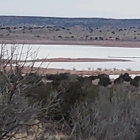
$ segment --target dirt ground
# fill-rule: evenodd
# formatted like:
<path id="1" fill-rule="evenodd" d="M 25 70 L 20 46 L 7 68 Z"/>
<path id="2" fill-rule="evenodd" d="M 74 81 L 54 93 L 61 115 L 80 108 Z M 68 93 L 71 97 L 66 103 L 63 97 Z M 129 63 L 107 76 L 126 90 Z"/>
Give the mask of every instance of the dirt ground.
<path id="1" fill-rule="evenodd" d="M 108 69 L 104 70 L 100 69 L 94 70 L 80 70 L 72 69 L 74 70 L 64 69 L 47 68 L 39 67 L 41 68 L 34 67 L 31 72 L 30 70 L 32 69 L 29 67 L 24 67 L 24 70 L 23 68 L 22 73 L 28 73 L 30 72 L 35 73 L 35 72 L 42 75 L 49 74 L 53 74 L 68 73 L 82 75 L 93 75 L 104 74 L 102 73 L 109 75 L 118 75 L 126 73 L 133 74 L 140 74 L 140 71 L 132 71 L 128 69 L 129 70 L 116 70 L 118 69 L 110 70 Z M 115 59 L 108 59 L 92 58 L 52 58 L 50 59 L 38 59 L 33 61 L 36 62 L 43 62 L 41 63 L 50 62 L 116 62 L 114 61 L 122 62 L 129 61 L 131 60 Z M 26 60 L 26 62 L 31 62 L 34 60 Z"/>
<path id="2" fill-rule="evenodd" d="M 0 39 L 0 43 L 3 44 L 27 44 L 31 45 L 35 44 L 44 45 L 88 45 L 92 47 L 92 46 L 96 46 L 99 47 L 97 46 L 108 47 L 120 47 L 135 48 L 139 48 L 140 46 L 140 41 L 67 41 L 63 40 L 59 41 L 60 40 L 53 41 L 55 40 L 51 40 L 39 39 L 41 40 L 35 39 L 20 39 L 22 40 L 14 39 L 15 40 L 11 39 Z"/>
<path id="3" fill-rule="evenodd" d="M 17 44 L 56 44 L 63 45 L 61 44 L 70 45 L 94 45 L 98 46 L 123 47 L 140 47 L 140 28 L 138 27 L 133 27 L 119 28 L 107 26 L 99 27 L 100 28 L 90 27 L 83 27 L 79 26 L 73 27 L 65 27 L 45 26 L 35 26 L 31 27 L 27 26 L 16 27 L 10 26 L 12 27 L 6 27 L 0 28 L 0 43 Z"/>
<path id="4" fill-rule="evenodd" d="M 32 69 L 32 70 L 31 72 L 29 67 L 24 67 L 24 70 L 23 68 L 22 73 L 26 73 L 25 74 L 29 72 L 36 73 L 41 74 L 39 75 L 51 74 L 55 74 L 66 73 L 75 74 L 83 76 L 94 75 L 102 74 L 113 75 L 120 75 L 126 73 L 130 74 L 130 75 L 134 74 L 135 75 L 140 75 L 140 71 L 123 70 L 116 70 L 118 69 L 114 70 L 75 70 L 63 69 L 47 68 L 36 68 L 36 67 Z"/>

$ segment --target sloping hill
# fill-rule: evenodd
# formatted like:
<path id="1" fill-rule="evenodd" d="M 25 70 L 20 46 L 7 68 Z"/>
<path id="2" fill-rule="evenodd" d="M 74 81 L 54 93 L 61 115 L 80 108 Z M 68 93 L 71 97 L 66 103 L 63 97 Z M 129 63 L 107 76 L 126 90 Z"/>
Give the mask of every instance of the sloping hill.
<path id="1" fill-rule="evenodd" d="M 140 46 L 140 19 L 116 19 L 94 18 L 70 18 L 48 17 L 40 17 L 18 16 L 0 16 L 0 42 L 5 43 L 13 43 L 24 44 L 22 43 L 31 44 L 81 44 L 85 45 L 86 44 L 90 45 L 121 46 L 136 46 L 134 47 Z"/>
<path id="2" fill-rule="evenodd" d="M 136 27 L 140 26 L 140 19 L 114 19 L 96 18 L 71 18 L 47 17 L 40 17 L 22 16 L 0 16 L 0 25 L 7 26 L 28 26 L 32 25 L 39 26 L 46 26 L 48 25 L 69 27 L 76 26 L 96 27 L 108 26 L 119 27 L 134 27 L 132 26 Z"/>

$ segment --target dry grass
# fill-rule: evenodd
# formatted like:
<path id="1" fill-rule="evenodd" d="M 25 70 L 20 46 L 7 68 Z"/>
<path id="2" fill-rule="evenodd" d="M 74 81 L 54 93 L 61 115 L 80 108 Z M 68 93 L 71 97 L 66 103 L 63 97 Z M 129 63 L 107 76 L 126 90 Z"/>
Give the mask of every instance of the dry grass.
<path id="1" fill-rule="evenodd" d="M 73 126 L 74 131 L 73 136 L 75 140 L 77 139 L 82 140 L 86 139 L 88 140 L 93 139 L 102 140 L 100 139 L 107 140 L 137 140 L 140 138 L 139 134 L 140 130 L 139 128 L 140 124 L 140 115 L 139 111 L 140 107 L 140 95 L 137 93 L 133 93 L 129 87 L 129 89 L 124 86 L 119 86 L 115 87 L 112 92 L 105 88 L 101 88 L 99 93 L 99 97 L 96 99 L 95 103 L 89 101 L 84 103 L 79 104 L 75 104 L 75 105 L 71 110 L 70 115 L 71 113 L 71 119 Z"/>
<path id="2" fill-rule="evenodd" d="M 128 28 L 123 28 L 105 27 L 96 28 L 92 27 L 86 27 L 88 28 L 77 26 L 78 27 L 73 27 L 62 29 L 62 27 L 50 27 L 44 26 L 46 27 L 32 27 L 32 29 L 29 29 L 29 27 L 20 27 L 22 28 L 17 27 L 16 30 L 14 27 L 10 27 L 10 30 L 4 29 L 0 30 L 0 34 L 1 38 L 0 37 L 0 42 L 6 43 L 10 43 L 15 44 L 15 43 L 20 44 L 24 44 L 22 43 L 29 44 L 67 44 L 71 45 L 75 44 L 84 45 L 95 45 L 108 46 L 133 47 L 140 47 L 140 42 L 139 44 L 140 38 L 140 32 L 138 27 L 134 28 L 126 27 Z"/>

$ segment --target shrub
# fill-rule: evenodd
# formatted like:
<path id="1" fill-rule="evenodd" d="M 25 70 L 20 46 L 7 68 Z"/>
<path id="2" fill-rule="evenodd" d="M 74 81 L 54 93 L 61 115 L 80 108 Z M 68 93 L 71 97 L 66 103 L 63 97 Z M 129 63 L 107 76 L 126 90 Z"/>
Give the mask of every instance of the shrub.
<path id="1" fill-rule="evenodd" d="M 118 77 L 121 78 L 125 81 L 131 81 L 132 79 L 129 75 L 128 73 L 123 73 L 125 74 L 122 74 Z"/>
<path id="2" fill-rule="evenodd" d="M 99 85 L 106 86 L 110 84 L 110 79 L 108 75 L 104 74 L 100 74 L 101 75 L 98 75 L 99 80 L 100 78 L 99 82 Z"/>
<path id="3" fill-rule="evenodd" d="M 98 40 L 98 37 L 95 37 L 95 40 Z"/>
<path id="4" fill-rule="evenodd" d="M 120 40 L 117 36 L 115 39 L 116 40 Z"/>
<path id="5" fill-rule="evenodd" d="M 104 40 L 104 38 L 103 37 L 99 37 L 99 40 Z"/>
<path id="6" fill-rule="evenodd" d="M 56 29 L 54 30 L 56 31 L 60 31 L 60 29 L 58 28 Z"/>
<path id="7" fill-rule="evenodd" d="M 24 97 L 20 95 L 17 95 L 12 98 L 12 102 L 10 104 L 6 104 L 5 97 L 5 95 L 1 95 L 0 93 L 0 139 L 7 139 L 11 140 L 12 139 L 16 139 L 16 136 L 19 134 L 26 133 L 31 127 L 31 126 L 35 124 L 35 118 L 37 118 L 37 108 L 33 108 L 35 107 L 29 105 L 28 102 L 28 100 Z"/>
<path id="8" fill-rule="evenodd" d="M 64 114 L 69 111 L 71 107 L 77 100 L 82 93 L 82 89 L 80 84 L 78 83 L 80 82 L 70 82 L 68 86 L 60 93 L 60 95 L 59 99 L 63 100 L 62 101 L 61 103 L 62 113 Z"/>
<path id="9" fill-rule="evenodd" d="M 136 80 L 132 79 L 130 82 L 131 85 L 137 87 L 138 87 L 138 82 Z"/>
<path id="10" fill-rule="evenodd" d="M 25 96 L 25 91 L 24 93 L 23 87 L 25 83 L 25 81 L 29 74 L 25 75 L 23 78 L 22 73 L 22 71 L 25 66 L 25 63 L 29 57 L 30 54 L 30 56 L 35 55 L 35 51 L 33 55 L 31 51 L 30 53 L 30 48 L 28 48 L 28 51 L 23 53 L 23 50 L 24 46 L 21 47 L 21 49 L 18 45 L 14 45 L 10 47 L 9 47 L 5 45 L 1 45 L 0 52 L 1 50 L 0 59 L 0 84 L 0 134 L 0 139 L 16 139 L 17 134 L 26 133 L 30 128 L 32 126 L 35 124 L 35 120 L 37 116 L 38 109 L 28 104 L 28 100 Z M 30 66 L 29 71 L 27 72 L 31 72 L 34 65 L 34 63 L 33 62 Z"/>
<path id="11" fill-rule="evenodd" d="M 86 102 L 91 101 L 89 102 L 93 101 L 94 102 L 96 98 L 97 98 L 99 94 L 98 95 L 99 91 L 99 86 L 97 85 L 92 85 L 88 87 L 86 91 L 86 93 L 81 94 L 79 97 L 77 102 L 79 103 L 80 102 Z"/>
<path id="12" fill-rule="evenodd" d="M 63 38 L 60 34 L 58 37 L 59 38 Z"/>
<path id="13" fill-rule="evenodd" d="M 47 99 L 53 91 L 52 88 L 53 87 L 49 84 L 45 85 L 39 86 L 32 86 L 27 90 L 26 91 L 26 97 L 30 97 L 29 100 L 30 98 L 30 103 L 33 102 L 31 103 L 38 102 L 40 104 L 41 102 L 42 107 L 45 103 L 46 105 Z"/>
<path id="14" fill-rule="evenodd" d="M 134 79 L 136 82 L 140 82 L 140 76 L 135 76 Z"/>
<path id="15" fill-rule="evenodd" d="M 85 139 L 95 139 L 99 140 L 103 139 L 114 140 L 136 140 L 140 138 L 140 115 L 139 111 L 140 107 L 140 95 L 129 92 L 127 88 L 121 86 L 117 86 L 116 88 L 111 91 L 110 91 L 106 88 L 101 88 L 99 93 L 99 97 L 95 99 L 95 103 L 87 101 L 87 102 L 76 103 L 72 108 L 70 112 L 71 121 L 73 129 L 74 130 L 70 138 L 82 140 Z"/>
<path id="16" fill-rule="evenodd" d="M 114 84 L 122 84 L 124 80 L 122 79 L 124 78 L 119 77 L 114 80 Z"/>
<path id="17" fill-rule="evenodd" d="M 113 31 L 110 33 L 115 34 L 115 32 Z"/>

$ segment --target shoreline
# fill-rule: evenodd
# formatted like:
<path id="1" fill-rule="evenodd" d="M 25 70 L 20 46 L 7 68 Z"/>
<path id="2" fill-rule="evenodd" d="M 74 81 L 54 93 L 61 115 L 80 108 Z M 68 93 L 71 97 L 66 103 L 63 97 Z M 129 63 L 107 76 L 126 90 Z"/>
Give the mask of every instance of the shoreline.
<path id="1" fill-rule="evenodd" d="M 63 40 L 48 40 L 44 39 L 30 40 L 26 39 L 20 40 L 13 39 L 15 40 L 9 39 L 3 39 L 5 40 L 0 40 L 0 43 L 3 44 L 22 44 L 37 45 L 87 45 L 93 47 L 91 46 L 104 47 L 119 47 L 134 48 L 140 48 L 140 41 L 120 41 L 122 40 L 118 41 L 113 40 L 97 41 L 78 41 L 76 40 L 72 41 L 74 40 L 69 41 Z"/>
<path id="2" fill-rule="evenodd" d="M 140 71 L 126 70 L 99 70 L 101 71 L 97 70 L 75 70 L 65 69 L 49 68 L 44 68 L 40 67 L 40 68 L 35 67 L 31 70 L 33 71 L 30 71 L 30 67 L 25 67 L 22 71 L 23 74 L 25 74 L 29 72 L 36 73 L 43 75 L 48 74 L 54 74 L 52 75 L 56 74 L 67 73 L 81 75 L 81 76 L 88 75 L 96 75 L 100 74 L 115 75 L 120 75 L 126 73 L 130 74 L 131 75 L 140 75 Z"/>
<path id="3" fill-rule="evenodd" d="M 40 75 L 53 74 L 51 75 L 66 73 L 75 74 L 83 76 L 86 76 L 95 75 L 95 76 L 100 74 L 115 75 L 120 75 L 126 73 L 128 73 L 130 75 L 140 75 L 140 69 L 139 71 L 137 70 L 121 70 L 117 69 L 113 70 L 76 70 L 66 69 L 50 68 L 36 67 L 32 67 L 32 68 L 29 66 L 24 66 L 21 71 L 22 74 L 32 73 L 36 73 Z M 6 70 L 9 71 L 11 70 L 10 66 L 7 66 Z M 13 71 L 15 68 L 16 67 L 13 67 Z"/>
<path id="4" fill-rule="evenodd" d="M 118 59 L 108 58 L 109 59 L 105 58 L 45 58 L 47 59 L 42 59 L 30 60 L 26 60 L 27 63 L 28 62 L 42 62 L 40 63 L 49 62 L 128 62 L 133 60 Z M 25 62 L 25 61 L 19 61 L 21 62 Z"/>
<path id="5" fill-rule="evenodd" d="M 42 39 L 38 40 L 26 40 L 28 39 L 20 40 L 8 40 L 4 39 L 6 40 L 0 40 L 1 44 L 20 44 L 24 45 L 25 44 L 32 45 L 36 44 L 37 45 L 87 45 L 93 47 L 91 46 L 104 47 L 118 47 L 135 48 L 140 48 L 140 41 L 107 41 L 75 41 L 55 40 L 46 40 Z M 114 70 L 116 71 L 110 70 L 105 70 L 101 71 L 97 70 L 92 71 L 84 70 L 69 70 L 65 69 L 47 68 L 39 68 L 38 72 L 40 74 L 53 74 L 68 73 L 82 75 L 93 75 L 104 74 L 102 73 L 109 75 L 118 75 L 126 73 L 130 74 L 139 75 L 140 75 L 140 71 L 128 70 Z M 55 59 L 49 60 L 49 62 L 101 62 L 116 61 L 119 59 L 112 59 L 104 60 L 99 58 L 93 58 L 94 60 L 86 60 L 85 58 L 82 58 L 80 61 L 78 57 L 77 60 L 73 60 L 69 58 L 64 58 L 67 59 L 68 60 L 61 59 L 61 60 L 57 58 Z M 24 68 L 23 73 L 25 73 L 29 72 L 30 68 L 29 67 L 25 67 L 27 68 Z M 34 68 L 32 72 L 35 72 L 38 68 Z M 125 61 L 124 58 L 118 61 L 120 61 Z M 44 62 L 48 62 L 47 60 L 42 61 Z M 127 61 L 129 61 L 129 60 L 125 60 Z M 38 61 L 39 63 L 39 60 Z"/>

